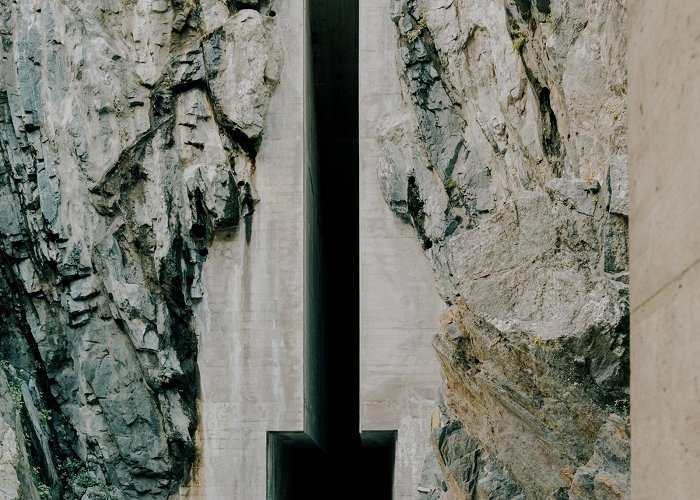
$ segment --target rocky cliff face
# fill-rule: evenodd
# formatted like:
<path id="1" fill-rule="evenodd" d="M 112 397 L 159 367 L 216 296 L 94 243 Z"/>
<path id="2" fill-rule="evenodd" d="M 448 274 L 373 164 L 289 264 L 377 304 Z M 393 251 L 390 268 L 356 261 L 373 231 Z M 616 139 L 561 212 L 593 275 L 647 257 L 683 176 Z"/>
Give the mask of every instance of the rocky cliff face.
<path id="1" fill-rule="evenodd" d="M 400 217 L 412 224 L 433 266 L 440 292 L 449 306 L 434 344 L 442 367 L 444 382 L 440 416 L 434 419 L 433 441 L 445 481 L 430 494 L 434 498 L 629 498 L 629 307 L 628 302 L 626 102 L 626 9 L 624 0 L 395 0 L 392 18 L 397 28 L 397 49 L 405 108 L 387 117 L 379 132 L 385 155 L 379 178 L 387 202 Z"/>
<path id="2" fill-rule="evenodd" d="M 256 151 L 264 128 L 264 115 L 280 70 L 279 50 L 270 30 L 274 14 L 266 0 L 103 0 L 95 2 L 76 0 L 0 0 L 2 55 L 0 63 L 0 243 L 0 360 L 0 495 L 4 498 L 166 498 L 186 479 L 195 455 L 193 438 L 197 423 L 197 341 L 193 325 L 193 304 L 202 297 L 200 278 L 208 247 L 217 232 L 249 229 L 257 201 L 254 183 Z"/>
<path id="3" fill-rule="evenodd" d="M 219 231 L 250 230 L 256 205 L 255 158 L 281 62 L 271 27 L 275 16 L 267 0 L 0 0 L 0 296 L 0 495 L 4 498 L 167 498 L 186 478 L 195 456 L 193 438 L 197 423 L 197 345 L 193 307 L 203 294 L 200 279 L 210 243 Z M 443 479 L 425 496 L 448 498 L 628 498 L 629 490 L 626 79 L 625 0 L 392 0 L 405 106 L 379 126 L 386 158 L 379 179 L 388 203 L 400 217 L 415 227 L 448 307 L 435 346 L 444 374 L 443 394 L 433 422 L 433 443 Z"/>

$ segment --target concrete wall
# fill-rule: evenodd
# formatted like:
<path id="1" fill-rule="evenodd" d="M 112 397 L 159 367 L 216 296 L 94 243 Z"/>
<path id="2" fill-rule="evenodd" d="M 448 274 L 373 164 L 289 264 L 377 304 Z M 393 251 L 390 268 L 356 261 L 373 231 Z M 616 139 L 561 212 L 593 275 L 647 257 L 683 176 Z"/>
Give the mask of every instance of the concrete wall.
<path id="1" fill-rule="evenodd" d="M 638 0 L 630 3 L 629 87 L 631 174 L 631 208 L 630 217 L 632 332 L 632 486 L 634 499 L 697 498 L 700 487 L 700 301 L 700 125 L 700 2 L 692 0 Z"/>
<path id="2" fill-rule="evenodd" d="M 303 427 L 303 244 L 304 225 L 303 206 L 303 1 L 283 0 L 275 4 L 277 26 L 284 53 L 284 65 L 279 85 L 273 96 L 267 116 L 264 136 L 257 159 L 256 185 L 261 201 L 256 208 L 250 245 L 246 244 L 243 229 L 228 238 L 219 238 L 211 248 L 205 267 L 206 297 L 198 312 L 202 321 L 199 357 L 202 401 L 199 442 L 201 462 L 188 498 L 264 500 L 266 485 L 266 431 L 301 431 Z"/>
<path id="3" fill-rule="evenodd" d="M 319 349 L 313 349 L 310 344 L 320 338 L 323 332 L 321 285 L 322 250 L 319 232 L 321 215 L 320 200 L 318 195 L 319 181 L 315 115 L 312 42 L 311 40 L 309 0 L 304 0 L 304 80 L 303 84 L 304 94 L 304 170 L 304 196 L 305 253 L 304 257 L 305 293 L 304 330 L 305 334 L 304 357 L 304 432 L 318 443 L 325 441 L 321 431 L 322 423 L 322 406 L 321 395 L 325 388 L 318 386 L 320 377 L 325 371 L 322 355 Z"/>
<path id="4" fill-rule="evenodd" d="M 360 144 L 361 358 L 361 430 L 398 430 L 396 454 L 394 499 L 414 498 L 426 452 L 431 451 L 428 441 L 430 415 L 435 407 L 435 398 L 440 384 L 439 367 L 430 342 L 437 331 L 442 303 L 436 292 L 434 276 L 413 228 L 401 222 L 390 211 L 382 196 L 377 179 L 377 167 L 382 154 L 376 141 L 378 121 L 399 107 L 401 100 L 395 57 L 396 50 L 395 29 L 389 15 L 390 1 L 360 0 Z"/>
<path id="5" fill-rule="evenodd" d="M 697 121 L 700 116 L 700 3 L 682 0 L 667 2 L 640 0 L 630 4 L 629 78 L 630 82 L 631 220 L 633 498 L 692 498 L 700 488 L 700 381 L 695 374 L 700 373 L 700 266 L 700 169 L 696 165 L 700 152 Z M 286 53 L 282 80 L 271 104 L 266 135 L 258 159 L 257 185 L 262 201 L 256 213 L 251 244 L 247 247 L 242 232 L 214 244 L 206 268 L 208 299 L 201 307 L 200 367 L 202 391 L 201 466 L 188 498 L 265 498 L 265 444 L 267 430 L 302 430 L 303 422 L 302 354 L 303 347 L 303 126 L 303 21 L 302 2 L 284 0 L 277 5 L 279 27 Z M 388 2 L 360 0 L 361 268 L 361 423 L 363 429 L 398 429 L 395 499 L 412 498 L 427 448 L 427 431 L 440 376 L 430 344 L 442 306 L 433 287 L 433 277 L 411 228 L 398 221 L 385 206 L 375 177 L 380 152 L 375 140 L 377 119 L 396 108 L 400 100 L 394 60 L 394 28 L 388 16 Z"/>
<path id="6" fill-rule="evenodd" d="M 205 267 L 207 295 L 199 309 L 201 339 L 199 357 L 202 397 L 199 443 L 202 459 L 192 486 L 183 496 L 187 498 L 265 498 L 267 431 L 301 431 L 304 427 L 304 232 L 311 234 L 314 222 L 313 175 L 303 175 L 313 162 L 310 148 L 304 153 L 304 76 L 308 80 L 304 65 L 304 2 L 284 0 L 276 4 L 278 28 L 284 49 L 284 69 L 267 116 L 266 131 L 257 160 L 256 184 L 261 200 L 256 210 L 251 243 L 246 245 L 243 230 L 214 242 Z M 431 346 L 442 304 L 435 291 L 433 275 L 412 228 L 398 221 L 385 204 L 378 186 L 376 169 L 380 152 L 375 138 L 378 120 L 399 105 L 400 95 L 395 63 L 394 27 L 389 17 L 388 3 L 362 0 L 360 26 L 360 90 L 361 324 L 361 430 L 398 430 L 395 476 L 395 499 L 414 497 L 425 457 L 430 448 L 427 438 L 436 392 L 440 383 L 438 366 Z M 307 273 L 315 258 L 313 252 L 307 256 Z M 303 217 L 304 202 L 311 217 Z M 312 295 L 306 295 L 306 303 L 314 303 Z M 308 310 L 306 321 L 314 321 Z"/>

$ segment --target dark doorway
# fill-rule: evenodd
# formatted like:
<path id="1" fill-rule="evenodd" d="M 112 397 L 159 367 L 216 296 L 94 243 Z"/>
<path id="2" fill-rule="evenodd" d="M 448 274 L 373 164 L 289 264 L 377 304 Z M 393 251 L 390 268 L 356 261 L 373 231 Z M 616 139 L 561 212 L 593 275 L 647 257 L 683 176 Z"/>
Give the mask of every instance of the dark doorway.
<path id="1" fill-rule="evenodd" d="M 363 487 L 362 495 L 357 495 L 361 498 L 383 500 L 392 499 L 394 463 L 395 465 L 395 446 L 397 435 L 397 431 L 366 431 L 361 433 L 361 451 L 359 473 Z"/>

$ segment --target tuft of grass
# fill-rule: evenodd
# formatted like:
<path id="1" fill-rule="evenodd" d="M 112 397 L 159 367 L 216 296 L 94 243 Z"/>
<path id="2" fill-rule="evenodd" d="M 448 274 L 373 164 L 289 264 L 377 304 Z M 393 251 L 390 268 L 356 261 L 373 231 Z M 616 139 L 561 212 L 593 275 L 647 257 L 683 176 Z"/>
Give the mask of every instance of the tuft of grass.
<path id="1" fill-rule="evenodd" d="M 523 48 L 527 41 L 527 37 L 523 34 L 519 34 L 513 41 L 513 48 L 515 52 L 520 53 L 522 52 L 522 48 Z"/>
<path id="2" fill-rule="evenodd" d="M 10 383 L 9 391 L 14 404 L 16 410 L 20 411 L 24 409 L 24 403 L 22 393 L 20 388 L 16 385 Z"/>
<path id="3" fill-rule="evenodd" d="M 550 353 L 556 350 L 558 350 L 562 347 L 559 339 L 555 339 L 545 340 L 538 336 L 534 340 L 534 346 L 540 349 L 546 353 Z"/>
<path id="4" fill-rule="evenodd" d="M 50 488 L 40 480 L 40 470 L 36 467 L 32 467 L 31 470 L 32 475 L 34 478 L 38 495 L 40 500 L 50 500 L 52 496 Z"/>
<path id="5" fill-rule="evenodd" d="M 52 419 L 51 411 L 47 409 L 40 410 L 39 417 L 41 421 L 44 425 Z"/>
<path id="6" fill-rule="evenodd" d="M 45 484 L 40 482 L 37 486 L 37 490 L 39 495 L 39 499 L 42 500 L 50 500 L 51 498 L 51 491 L 49 487 Z"/>
<path id="7" fill-rule="evenodd" d="M 427 25 L 425 18 L 421 16 L 418 20 L 415 28 L 406 34 L 407 39 L 409 43 L 411 43 L 418 39 L 425 29 L 426 29 Z"/>

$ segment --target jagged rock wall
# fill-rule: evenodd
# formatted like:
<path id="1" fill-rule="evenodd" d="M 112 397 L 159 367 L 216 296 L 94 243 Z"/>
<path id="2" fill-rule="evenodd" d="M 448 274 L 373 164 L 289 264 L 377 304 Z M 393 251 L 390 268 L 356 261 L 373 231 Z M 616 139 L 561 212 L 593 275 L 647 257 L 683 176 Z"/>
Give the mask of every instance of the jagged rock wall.
<path id="1" fill-rule="evenodd" d="M 193 307 L 202 297 L 201 270 L 218 229 L 250 231 L 257 198 L 255 187 L 255 156 L 264 128 L 264 115 L 281 67 L 278 43 L 271 34 L 274 12 L 267 0 L 106 0 L 95 2 L 72 0 L 0 1 L 2 59 L 0 66 L 0 180 L 0 356 L 3 364 L 0 376 L 0 482 L 4 498 L 167 498 L 188 476 L 195 455 L 193 438 L 197 424 L 198 370 Z"/>
<path id="2" fill-rule="evenodd" d="M 385 118 L 378 131 L 385 157 L 378 176 L 387 202 L 400 217 L 413 225 L 433 268 L 442 295 L 449 307 L 434 343 L 442 368 L 444 400 L 433 433 L 434 447 L 446 481 L 427 496 L 451 498 L 629 498 L 629 317 L 627 232 L 628 196 L 626 136 L 626 9 L 624 0 L 497 0 L 394 0 L 392 18 L 396 25 L 397 53 L 405 107 Z"/>

